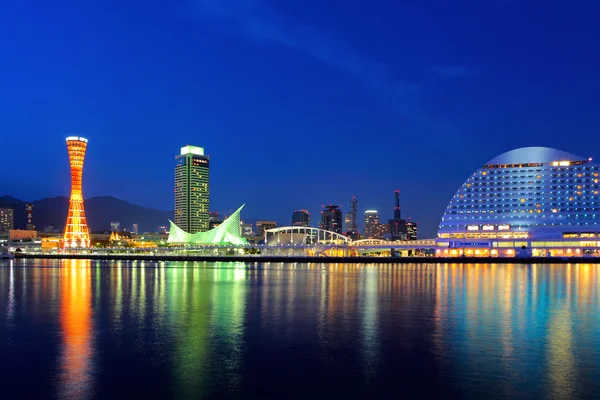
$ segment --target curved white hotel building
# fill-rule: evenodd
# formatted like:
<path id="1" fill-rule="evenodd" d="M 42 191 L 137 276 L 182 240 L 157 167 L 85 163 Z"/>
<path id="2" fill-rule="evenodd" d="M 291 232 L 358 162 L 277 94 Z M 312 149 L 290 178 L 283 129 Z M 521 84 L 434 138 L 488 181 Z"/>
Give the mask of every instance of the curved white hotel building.
<path id="1" fill-rule="evenodd" d="M 593 163 L 591 158 L 584 158 L 558 150 L 542 147 L 526 147 L 504 153 L 489 161 L 470 176 L 452 197 L 439 226 L 436 255 L 441 256 L 513 256 L 517 255 L 538 256 L 565 256 L 600 255 L 600 209 L 599 180 L 600 166 Z"/>

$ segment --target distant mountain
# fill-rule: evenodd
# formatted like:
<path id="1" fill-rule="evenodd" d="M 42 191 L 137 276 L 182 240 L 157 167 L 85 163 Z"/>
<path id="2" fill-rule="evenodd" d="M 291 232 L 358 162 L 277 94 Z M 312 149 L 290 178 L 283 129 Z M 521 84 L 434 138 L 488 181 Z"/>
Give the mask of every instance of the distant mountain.
<path id="1" fill-rule="evenodd" d="M 138 223 L 140 232 L 151 231 L 156 231 L 158 226 L 168 225 L 168 219 L 173 219 L 173 212 L 169 211 L 153 209 L 131 204 L 123 200 L 108 196 L 94 197 L 85 200 L 85 208 L 88 225 L 92 231 L 110 229 L 110 221 L 119 221 L 121 230 L 131 230 L 134 223 Z M 55 197 L 32 201 L 33 207 L 33 223 L 39 231 L 50 225 L 57 229 L 62 230 L 66 221 L 69 201 L 67 197 Z M 10 196 L 1 196 L 0 201 L 0 207 L 10 207 L 14 209 L 15 229 L 24 229 L 27 223 L 25 206 L 26 202 Z"/>

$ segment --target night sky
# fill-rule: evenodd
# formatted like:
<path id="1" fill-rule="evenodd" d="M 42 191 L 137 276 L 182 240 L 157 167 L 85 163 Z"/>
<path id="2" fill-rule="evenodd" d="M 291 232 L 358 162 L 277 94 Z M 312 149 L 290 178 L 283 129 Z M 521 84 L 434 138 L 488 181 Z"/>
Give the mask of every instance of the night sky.
<path id="1" fill-rule="evenodd" d="M 84 174 L 84 196 L 110 195 L 145 206 L 172 210 L 174 157 L 185 144 L 203 146 L 211 157 L 211 209 L 221 212 L 247 203 L 242 219 L 271 219 L 289 225 L 294 208 L 311 210 L 314 226 L 322 204 L 341 204 L 346 212 L 351 195 L 358 197 L 360 217 L 365 209 L 378 209 L 384 219 L 392 217 L 394 189 L 401 189 L 402 214 L 421 223 L 420 237 L 432 237 L 450 197 L 471 172 L 499 153 L 523 146 L 551 146 L 583 156 L 600 157 L 600 101 L 599 2 L 492 0 L 488 1 L 310 0 L 183 0 L 3 1 L 0 11 L 0 141 L 3 170 L 0 192 L 25 200 L 68 195 L 70 184 L 65 137 L 76 133 L 90 139 Z"/>

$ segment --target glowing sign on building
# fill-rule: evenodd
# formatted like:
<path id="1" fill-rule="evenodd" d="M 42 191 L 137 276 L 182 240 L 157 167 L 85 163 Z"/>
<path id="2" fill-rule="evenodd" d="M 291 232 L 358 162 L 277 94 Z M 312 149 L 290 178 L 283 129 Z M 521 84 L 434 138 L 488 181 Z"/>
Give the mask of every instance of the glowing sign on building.
<path id="1" fill-rule="evenodd" d="M 494 225 L 483 225 L 482 228 L 485 231 L 493 231 L 494 229 Z"/>
<path id="2" fill-rule="evenodd" d="M 479 230 L 479 226 L 477 225 L 468 225 L 467 228 L 467 230 L 472 231 L 477 231 Z"/>
<path id="3" fill-rule="evenodd" d="M 498 225 L 498 230 L 502 231 L 503 230 L 510 230 L 510 225 L 506 224 L 501 224 L 503 225 Z"/>

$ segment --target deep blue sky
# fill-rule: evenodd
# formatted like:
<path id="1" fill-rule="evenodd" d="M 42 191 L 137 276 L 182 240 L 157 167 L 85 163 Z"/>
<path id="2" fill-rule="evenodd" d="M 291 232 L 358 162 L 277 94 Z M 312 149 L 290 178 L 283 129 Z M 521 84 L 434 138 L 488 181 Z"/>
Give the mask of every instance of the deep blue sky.
<path id="1" fill-rule="evenodd" d="M 273 219 L 288 225 L 293 209 L 308 208 L 316 221 L 322 203 L 341 204 L 346 211 L 352 194 L 359 199 L 359 210 L 378 208 L 384 218 L 392 217 L 393 189 L 401 189 L 403 215 L 421 222 L 422 237 L 434 235 L 438 221 L 454 191 L 471 172 L 497 154 L 518 147 L 534 145 L 554 147 L 585 156 L 600 157 L 600 54 L 598 50 L 600 5 L 596 2 L 491 0 L 487 1 L 282 0 L 48 1 L 4 1 L 0 11 L 0 140 L 4 173 L 0 179 L 0 192 L 28 200 L 69 193 L 68 163 L 64 138 L 74 132 L 90 139 L 84 177 L 84 196 L 111 195 L 145 206 L 172 209 L 174 156 L 185 143 L 203 146 L 211 157 L 211 209 L 222 211 L 247 203 L 243 218 Z"/>

